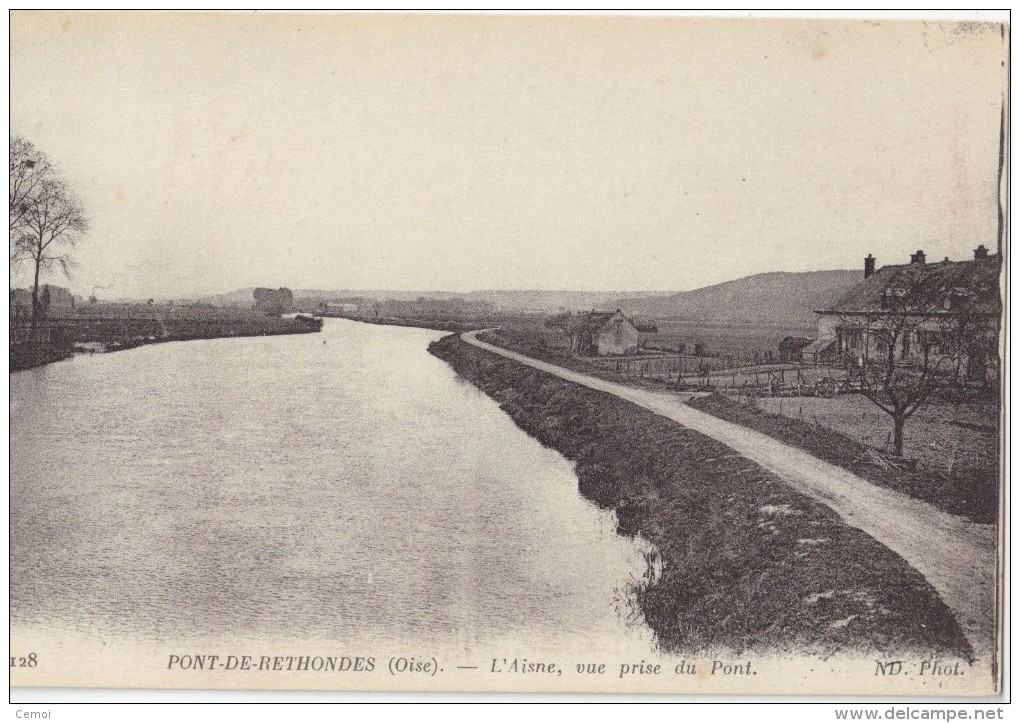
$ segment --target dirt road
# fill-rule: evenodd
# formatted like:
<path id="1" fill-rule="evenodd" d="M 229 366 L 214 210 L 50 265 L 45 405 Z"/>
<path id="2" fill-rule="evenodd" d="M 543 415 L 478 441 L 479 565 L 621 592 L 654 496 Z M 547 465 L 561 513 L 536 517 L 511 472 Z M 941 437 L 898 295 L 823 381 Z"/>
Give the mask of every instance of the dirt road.
<path id="1" fill-rule="evenodd" d="M 770 437 L 688 407 L 675 395 L 633 388 L 544 362 L 477 340 L 478 332 L 468 332 L 461 336 L 468 343 L 576 383 L 623 398 L 723 443 L 788 482 L 795 488 L 828 506 L 850 526 L 858 528 L 901 556 L 930 582 L 954 613 L 976 653 L 978 665 L 990 665 L 995 644 L 997 547 L 995 527 L 982 525 L 940 511 L 930 505 L 894 491 L 878 487 L 845 470 Z"/>

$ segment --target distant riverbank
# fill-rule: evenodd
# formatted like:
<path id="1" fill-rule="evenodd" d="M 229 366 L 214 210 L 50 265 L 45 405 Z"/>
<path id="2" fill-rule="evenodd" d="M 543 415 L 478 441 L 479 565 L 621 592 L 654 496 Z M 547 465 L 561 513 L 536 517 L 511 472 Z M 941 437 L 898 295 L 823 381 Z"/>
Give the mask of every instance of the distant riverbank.
<path id="1" fill-rule="evenodd" d="M 212 310 L 200 308 L 155 309 L 151 307 L 119 305 L 97 310 L 86 310 L 74 315 L 68 314 L 47 320 L 40 328 L 39 337 L 44 340 L 34 345 L 12 342 L 10 346 L 10 371 L 21 371 L 69 358 L 76 352 L 109 352 L 125 350 L 148 344 L 188 340 L 314 333 L 321 330 L 323 320 L 304 315 L 288 318 L 269 316 L 246 310 Z"/>
<path id="2" fill-rule="evenodd" d="M 648 573 L 634 591 L 644 617 L 665 650 L 680 653 L 723 649 L 763 653 L 864 654 L 875 652 L 968 656 L 971 651 L 953 615 L 928 582 L 898 556 L 857 529 L 847 526 L 828 508 L 796 492 L 773 475 L 719 443 L 611 395 L 585 388 L 466 344 L 454 335 L 433 343 L 429 350 L 497 401 L 518 426 L 575 463 L 582 495 L 616 512 L 621 534 L 642 536 L 656 547 L 648 557 Z"/>

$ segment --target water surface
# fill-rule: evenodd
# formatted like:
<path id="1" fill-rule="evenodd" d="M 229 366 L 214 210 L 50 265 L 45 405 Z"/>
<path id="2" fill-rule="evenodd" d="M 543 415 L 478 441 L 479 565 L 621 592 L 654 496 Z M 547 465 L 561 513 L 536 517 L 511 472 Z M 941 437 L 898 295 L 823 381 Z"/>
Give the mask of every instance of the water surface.
<path id="1" fill-rule="evenodd" d="M 571 464 L 520 431 L 495 403 L 425 350 L 442 332 L 327 320 L 322 334 L 160 344 L 107 355 L 87 356 L 11 376 L 11 631 L 59 630 L 111 640 L 254 639 L 330 641 L 478 649 L 504 641 L 529 641 L 533 648 L 650 651 L 648 637 L 628 602 L 628 588 L 643 569 L 640 543 L 615 535 L 615 519 L 580 496 Z"/>

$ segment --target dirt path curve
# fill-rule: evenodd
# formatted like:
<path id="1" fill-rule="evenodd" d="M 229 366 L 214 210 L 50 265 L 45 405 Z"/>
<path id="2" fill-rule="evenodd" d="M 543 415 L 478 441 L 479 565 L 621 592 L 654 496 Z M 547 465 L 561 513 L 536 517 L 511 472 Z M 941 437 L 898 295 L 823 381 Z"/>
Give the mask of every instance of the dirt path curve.
<path id="1" fill-rule="evenodd" d="M 941 511 L 928 504 L 889 489 L 879 487 L 843 469 L 765 435 L 688 407 L 674 395 L 633 388 L 544 362 L 477 340 L 478 331 L 460 335 L 465 342 L 575 383 L 620 397 L 716 440 L 772 472 L 802 492 L 830 507 L 849 525 L 862 530 L 902 557 L 930 582 L 954 613 L 977 655 L 979 664 L 989 665 L 995 645 L 996 575 L 996 536 L 994 526 L 978 524 Z"/>

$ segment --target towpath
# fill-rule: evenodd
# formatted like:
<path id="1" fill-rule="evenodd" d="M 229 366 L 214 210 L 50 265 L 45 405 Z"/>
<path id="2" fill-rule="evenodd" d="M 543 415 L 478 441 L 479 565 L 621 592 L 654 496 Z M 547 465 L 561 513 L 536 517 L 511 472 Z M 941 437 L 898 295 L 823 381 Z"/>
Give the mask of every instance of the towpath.
<path id="1" fill-rule="evenodd" d="M 691 408 L 674 395 L 630 387 L 528 357 L 479 340 L 478 331 L 461 334 L 463 341 L 572 382 L 625 399 L 718 441 L 785 480 L 791 486 L 833 509 L 848 525 L 860 529 L 905 559 L 930 582 L 954 613 L 977 656 L 977 664 L 989 665 L 995 648 L 997 555 L 995 526 L 977 524 L 890 489 L 879 487 L 841 468 L 821 460 L 804 451 L 760 433 Z"/>

